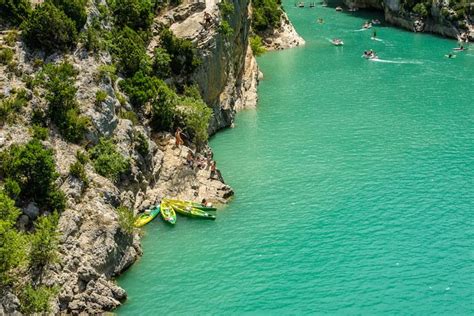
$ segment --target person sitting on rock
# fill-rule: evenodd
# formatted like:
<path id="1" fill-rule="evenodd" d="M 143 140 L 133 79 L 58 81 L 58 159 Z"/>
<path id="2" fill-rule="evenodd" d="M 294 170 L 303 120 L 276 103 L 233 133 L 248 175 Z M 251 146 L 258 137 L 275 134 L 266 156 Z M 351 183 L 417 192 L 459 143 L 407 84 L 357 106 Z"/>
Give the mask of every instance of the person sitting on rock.
<path id="1" fill-rule="evenodd" d="M 179 146 L 184 144 L 184 142 L 181 136 L 182 130 L 180 127 L 178 127 L 175 133 L 175 143 L 176 147 L 181 147 Z"/>
<path id="2" fill-rule="evenodd" d="M 210 13 L 206 12 L 204 12 L 204 26 L 207 27 L 211 25 L 212 25 L 212 17 Z"/>

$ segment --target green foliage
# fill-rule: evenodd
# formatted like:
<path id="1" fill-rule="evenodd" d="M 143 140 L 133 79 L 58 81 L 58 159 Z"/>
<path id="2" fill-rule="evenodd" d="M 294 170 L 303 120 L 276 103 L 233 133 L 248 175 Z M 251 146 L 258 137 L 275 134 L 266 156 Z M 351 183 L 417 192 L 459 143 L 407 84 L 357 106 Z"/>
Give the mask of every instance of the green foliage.
<path id="1" fill-rule="evenodd" d="M 98 67 L 98 72 L 95 76 L 96 81 L 100 82 L 105 80 L 109 78 L 114 83 L 117 79 L 116 71 L 117 71 L 116 67 L 113 65 L 102 65 Z"/>
<path id="2" fill-rule="evenodd" d="M 8 122 L 12 123 L 18 114 L 21 110 L 28 102 L 30 98 L 25 90 L 21 89 L 13 95 L 3 100 L 0 100 L 0 123 Z"/>
<path id="3" fill-rule="evenodd" d="M 81 38 L 81 42 L 84 44 L 84 48 L 89 52 L 93 53 L 97 53 L 101 50 L 103 46 L 98 32 L 96 27 L 87 27 L 87 28 L 83 33 Z"/>
<path id="4" fill-rule="evenodd" d="M 229 22 L 225 20 L 222 20 L 220 23 L 218 30 L 220 34 L 227 38 L 231 37 L 233 35 L 234 31 Z"/>
<path id="5" fill-rule="evenodd" d="M 48 137 L 49 132 L 48 128 L 41 126 L 37 124 L 34 124 L 32 127 L 32 134 L 34 139 L 42 140 L 46 140 Z"/>
<path id="6" fill-rule="evenodd" d="M 139 123 L 138 120 L 136 113 L 132 111 L 121 110 L 119 113 L 119 117 L 122 119 L 126 119 L 131 121 L 133 125 L 137 125 Z"/>
<path id="7" fill-rule="evenodd" d="M 58 8 L 62 10 L 70 19 L 74 21 L 77 31 L 79 32 L 87 21 L 87 15 L 86 8 L 87 0 L 49 0 Z"/>
<path id="8" fill-rule="evenodd" d="M 112 179 L 113 181 L 117 180 L 120 175 L 128 170 L 130 166 L 129 161 L 124 158 L 121 154 L 117 152 L 116 147 L 111 140 L 108 140 L 104 138 L 101 138 L 98 144 L 90 150 L 90 158 L 97 173 L 105 177 Z"/>
<path id="9" fill-rule="evenodd" d="M 5 47 L 1 47 L 0 45 L 0 64 L 6 65 L 10 63 L 13 60 L 14 52 L 11 48 Z"/>
<path id="10" fill-rule="evenodd" d="M 9 46 L 11 47 L 15 45 L 18 39 L 19 35 L 18 31 L 16 30 L 10 30 L 12 31 L 8 32 L 4 38 L 4 43 Z"/>
<path id="11" fill-rule="evenodd" d="M 4 187 L 4 192 L 13 199 L 18 199 L 19 195 L 20 197 L 21 190 L 20 186 L 17 181 L 14 180 L 10 178 L 6 178 L 5 180 Z"/>
<path id="12" fill-rule="evenodd" d="M 282 13 L 281 4 L 281 0 L 253 0 L 252 3 L 252 26 L 257 32 L 261 32 L 266 30 L 270 28 L 275 28 L 279 26 L 280 22 L 280 18 Z"/>
<path id="13" fill-rule="evenodd" d="M 135 218 L 132 211 L 128 208 L 124 206 L 119 206 L 116 210 L 118 215 L 119 223 L 120 227 L 126 234 L 131 235 L 136 231 L 134 224 Z"/>
<path id="14" fill-rule="evenodd" d="M 81 161 L 77 160 L 76 162 L 70 165 L 70 174 L 75 177 L 79 179 L 87 186 L 88 186 L 89 182 L 85 169 L 84 165 Z"/>
<path id="15" fill-rule="evenodd" d="M 157 95 L 159 87 L 160 87 L 166 84 L 163 81 L 155 77 L 151 77 L 144 74 L 143 72 L 139 71 L 131 78 L 124 80 L 120 82 L 120 86 L 123 90 L 129 97 L 131 104 L 136 107 L 142 107 L 146 103 L 150 101 Z"/>
<path id="16" fill-rule="evenodd" d="M 153 15 L 152 4 L 150 0 L 113 0 L 115 1 L 110 1 L 112 5 L 112 9 L 115 19 L 116 24 L 121 27 L 126 26 L 136 30 L 148 30 L 153 22 Z"/>
<path id="17" fill-rule="evenodd" d="M 417 3 L 413 8 L 413 12 L 423 17 L 427 17 L 428 15 L 428 11 L 424 3 Z"/>
<path id="18" fill-rule="evenodd" d="M 165 49 L 159 47 L 155 49 L 153 62 L 153 66 L 152 66 L 154 74 L 158 77 L 162 79 L 164 79 L 168 78 L 171 74 L 171 70 L 170 66 L 171 62 L 171 58 L 170 56 Z"/>
<path id="19" fill-rule="evenodd" d="M 57 228 L 59 217 L 57 213 L 46 216 L 40 216 L 35 223 L 35 232 L 30 237 L 31 241 L 30 258 L 30 265 L 34 267 L 40 267 L 50 263 L 54 263 L 58 261 L 59 257 L 58 258 L 59 235 Z"/>
<path id="20" fill-rule="evenodd" d="M 34 200 L 39 206 L 52 211 L 62 211 L 65 207 L 65 196 L 59 191 L 54 183 L 58 176 L 55 171 L 55 167 L 52 149 L 46 149 L 38 140 L 34 139 L 24 145 L 13 145 L 7 150 L 0 154 L 1 171 L 3 176 L 17 182 L 21 188 L 21 192 L 16 203 Z"/>
<path id="21" fill-rule="evenodd" d="M 178 109 L 179 115 L 185 125 L 187 129 L 189 129 L 195 143 L 201 145 L 208 140 L 208 133 L 209 121 L 212 115 L 212 111 L 200 98 L 198 99 L 187 97 L 181 97 L 177 109 Z"/>
<path id="22" fill-rule="evenodd" d="M 75 22 L 68 17 L 64 12 L 49 2 L 46 2 L 33 11 L 31 17 L 22 24 L 23 31 L 22 35 L 26 44 L 33 49 L 41 49 L 48 53 L 51 53 L 57 51 L 66 51 L 74 46 L 78 37 Z"/>
<path id="23" fill-rule="evenodd" d="M 253 35 L 255 36 L 251 36 L 249 40 L 252 51 L 254 55 L 254 56 L 259 56 L 266 52 L 266 51 L 263 45 L 261 37 L 257 35 Z"/>
<path id="24" fill-rule="evenodd" d="M 96 93 L 96 99 L 95 101 L 96 105 L 99 105 L 107 99 L 108 95 L 106 91 L 102 90 L 98 90 Z"/>
<path id="25" fill-rule="evenodd" d="M 13 281 L 15 272 L 18 267 L 26 263 L 27 256 L 24 236 L 14 228 L 15 223 L 21 212 L 15 205 L 14 201 L 4 192 L 0 190 L 0 238 L 1 242 L 0 253 L 0 285 L 5 285 L 9 284 Z"/>
<path id="26" fill-rule="evenodd" d="M 219 3 L 218 4 L 220 11 L 222 16 L 226 18 L 230 16 L 234 11 L 234 7 L 233 3 L 228 0 L 224 0 Z"/>
<path id="27" fill-rule="evenodd" d="M 152 102 L 152 125 L 154 129 L 159 131 L 161 130 L 168 131 L 173 129 L 175 119 L 176 107 L 178 101 L 178 97 L 174 91 L 170 88 L 162 81 L 157 88 L 156 94 Z"/>
<path id="28" fill-rule="evenodd" d="M 191 41 L 185 39 L 177 38 L 170 30 L 165 28 L 161 31 L 160 36 L 161 46 L 166 50 L 169 55 L 171 60 L 170 64 L 171 70 L 173 75 L 182 77 L 187 78 L 192 74 L 201 63 L 200 59 L 196 56 L 195 49 Z"/>
<path id="29" fill-rule="evenodd" d="M 149 144 L 147 139 L 144 134 L 143 134 L 140 132 L 135 132 L 134 135 L 134 147 L 141 156 L 144 157 L 148 155 L 149 151 Z"/>
<path id="30" fill-rule="evenodd" d="M 74 85 L 75 77 L 77 74 L 72 65 L 66 62 L 64 62 L 58 65 L 47 64 L 43 69 L 39 76 L 39 82 L 47 89 L 46 98 L 49 103 L 48 113 L 53 123 L 55 123 L 59 130 L 66 140 L 73 142 L 77 142 L 81 141 L 90 123 L 87 117 L 79 115 L 79 108 L 75 96 L 77 89 Z"/>
<path id="31" fill-rule="evenodd" d="M 6 22 L 17 26 L 19 25 L 28 18 L 32 10 L 30 0 L 0 0 L 0 22 Z"/>
<path id="32" fill-rule="evenodd" d="M 76 157 L 78 161 L 84 165 L 88 162 L 89 162 L 89 158 L 87 152 L 81 152 L 79 149 L 76 153 Z"/>
<path id="33" fill-rule="evenodd" d="M 132 76 L 141 69 L 144 70 L 148 68 L 150 64 L 149 58 L 146 54 L 145 44 L 140 36 L 135 31 L 128 27 L 125 27 L 124 29 L 118 32 L 116 40 L 117 44 L 113 50 L 115 56 L 118 60 L 118 64 L 120 71 L 124 73 L 127 76 Z"/>
<path id="34" fill-rule="evenodd" d="M 46 313 L 50 312 L 50 305 L 49 303 L 52 297 L 57 294 L 58 290 L 54 287 L 40 286 L 34 289 L 31 285 L 27 285 L 23 290 L 19 296 L 20 300 L 21 312 L 30 315 L 34 313 Z"/>
<path id="35" fill-rule="evenodd" d="M 197 85 L 190 85 L 188 86 L 184 86 L 183 95 L 187 97 L 193 98 L 199 100 L 201 99 L 201 94 Z"/>

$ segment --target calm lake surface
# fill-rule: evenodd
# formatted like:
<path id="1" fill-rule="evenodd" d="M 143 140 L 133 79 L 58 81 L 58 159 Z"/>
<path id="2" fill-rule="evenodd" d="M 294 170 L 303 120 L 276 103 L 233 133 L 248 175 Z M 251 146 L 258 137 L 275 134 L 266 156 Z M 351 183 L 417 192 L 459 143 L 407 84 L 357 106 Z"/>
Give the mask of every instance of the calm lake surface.
<path id="1" fill-rule="evenodd" d="M 308 43 L 303 47 L 266 54 L 257 60 L 265 77 L 260 85 L 258 109 L 241 112 L 236 119 L 236 127 L 217 134 L 210 142 L 225 180 L 237 191 L 231 204 L 218 212 L 216 222 L 179 218 L 175 228 L 156 220 L 148 225 L 143 243 L 144 255 L 118 282 L 129 294 L 129 300 L 116 312 L 120 315 L 345 314 L 473 315 L 474 309 L 474 47 L 451 60 L 445 57 L 456 45 L 455 41 L 424 34 L 415 34 L 383 25 L 376 28 L 379 41 L 371 40 L 372 31 L 360 31 L 363 21 L 379 16 L 371 12 L 336 13 L 333 8 L 297 9 L 287 0 L 286 9 L 297 30 Z M 374 49 L 380 57 L 380 61 L 368 61 L 361 57 L 363 50 Z M 346 44 L 335 48 L 328 41 L 339 36 Z M 315 22 L 320 16 L 326 21 L 321 25 Z"/>

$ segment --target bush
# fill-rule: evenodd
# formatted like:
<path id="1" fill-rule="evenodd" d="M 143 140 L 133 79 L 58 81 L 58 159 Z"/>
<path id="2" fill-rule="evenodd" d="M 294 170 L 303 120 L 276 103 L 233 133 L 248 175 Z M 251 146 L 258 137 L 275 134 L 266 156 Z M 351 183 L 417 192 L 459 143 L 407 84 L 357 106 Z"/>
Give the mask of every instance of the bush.
<path id="1" fill-rule="evenodd" d="M 5 22 L 10 23 L 17 26 L 19 25 L 28 18 L 31 12 L 31 5 L 30 0 L 0 0 L 0 22 L 5 23 Z"/>
<path id="2" fill-rule="evenodd" d="M 122 27 L 126 26 L 136 30 L 148 30 L 153 22 L 153 16 L 152 5 L 150 0 L 116 0 L 112 2 L 112 9 L 115 19 L 116 24 Z"/>
<path id="3" fill-rule="evenodd" d="M 90 124 L 89 118 L 80 115 L 75 96 L 77 89 L 74 84 L 77 73 L 71 64 L 64 62 L 58 65 L 47 64 L 43 69 L 39 76 L 39 82 L 47 89 L 46 98 L 49 103 L 48 113 L 53 123 L 55 123 L 59 130 L 66 140 L 73 142 L 80 142 L 83 138 L 85 132 Z"/>
<path id="4" fill-rule="evenodd" d="M 106 91 L 102 90 L 98 90 L 96 93 L 96 99 L 95 101 L 96 105 L 99 105 L 107 99 L 108 95 Z"/>
<path id="5" fill-rule="evenodd" d="M 119 113 L 119 117 L 122 119 L 126 119 L 131 121 L 133 125 L 137 125 L 139 123 L 138 120 L 136 113 L 132 111 L 121 110 Z"/>
<path id="6" fill-rule="evenodd" d="M 232 36 L 234 32 L 233 28 L 231 26 L 228 21 L 224 20 L 222 20 L 219 26 L 219 30 L 218 28 L 219 33 L 223 35 L 224 37 L 228 38 Z"/>
<path id="7" fill-rule="evenodd" d="M 57 262 L 59 258 L 57 250 L 59 245 L 59 235 L 57 228 L 59 217 L 57 213 L 52 214 L 54 215 L 44 216 L 40 216 L 35 223 L 35 232 L 30 236 L 31 240 L 30 261 L 30 265 L 34 267 L 40 267 L 50 263 Z"/>
<path id="8" fill-rule="evenodd" d="M 146 69 L 150 66 L 149 58 L 146 54 L 145 44 L 140 36 L 135 31 L 128 27 L 126 27 L 117 34 L 116 40 L 117 44 L 113 50 L 115 56 L 118 60 L 119 69 L 124 75 L 129 77 L 134 75 L 137 71 Z"/>
<path id="9" fill-rule="evenodd" d="M 162 79 L 168 78 L 171 74 L 171 67 L 170 69 L 171 58 L 170 56 L 165 49 L 161 48 L 156 48 L 155 51 L 153 62 L 153 68 L 154 74 L 158 77 Z"/>
<path id="10" fill-rule="evenodd" d="M 148 155 L 149 151 L 149 144 L 147 138 L 140 132 L 135 132 L 134 134 L 134 138 L 135 144 L 134 142 L 134 147 L 137 151 L 142 157 L 146 157 Z"/>
<path id="11" fill-rule="evenodd" d="M 19 35 L 17 30 L 11 30 L 11 31 L 7 33 L 7 34 L 4 38 L 4 40 L 5 44 L 11 47 L 15 45 L 18 39 Z"/>
<path id="12" fill-rule="evenodd" d="M 111 141 L 101 137 L 98 144 L 90 150 L 90 158 L 97 173 L 114 181 L 118 179 L 119 175 L 129 170 L 129 161 L 124 158 L 121 154 L 117 152 L 116 147 Z"/>
<path id="13" fill-rule="evenodd" d="M 109 79 L 114 83 L 117 79 L 116 71 L 117 71 L 116 67 L 113 65 L 102 65 L 98 67 L 98 72 L 95 76 L 95 80 L 99 82 L 104 80 Z"/>
<path id="14" fill-rule="evenodd" d="M 100 36 L 95 27 L 91 26 L 89 26 L 83 33 L 82 38 L 81 36 L 81 41 L 84 45 L 84 48 L 89 52 L 94 53 L 98 53 L 102 48 L 102 44 L 100 40 Z"/>
<path id="15" fill-rule="evenodd" d="M 58 291 L 56 288 L 41 286 L 34 288 L 29 284 L 23 290 L 19 296 L 20 300 L 21 312 L 28 315 L 36 313 L 46 313 L 50 312 L 50 305 L 49 303 L 52 297 L 56 295 Z"/>
<path id="16" fill-rule="evenodd" d="M 55 6 L 63 11 L 75 24 L 76 30 L 79 32 L 83 27 L 87 20 L 87 15 L 86 8 L 87 0 L 50 0 Z"/>
<path id="17" fill-rule="evenodd" d="M 73 47 L 77 40 L 77 32 L 75 24 L 63 11 L 58 9 L 53 4 L 46 2 L 34 10 L 31 16 L 22 26 L 23 31 L 22 35 L 26 44 L 31 48 L 43 50 L 47 53 L 51 53 L 57 51 L 65 51 Z"/>
<path id="18" fill-rule="evenodd" d="M 8 179 L 5 179 L 4 188 L 4 192 L 10 196 L 11 198 L 16 200 L 20 196 L 21 190 L 20 186 L 19 186 L 18 182 L 10 178 L 6 178 Z"/>
<path id="19" fill-rule="evenodd" d="M 25 90 L 21 90 L 14 95 L 6 99 L 0 101 L 0 123 L 8 122 L 12 123 L 21 110 L 28 102 L 29 98 Z"/>
<path id="20" fill-rule="evenodd" d="M 120 227 L 126 234 L 131 235 L 135 232 L 135 228 L 134 224 L 135 218 L 132 211 L 128 208 L 124 206 L 119 206 L 116 210 L 118 214 L 119 223 Z"/>
<path id="21" fill-rule="evenodd" d="M 54 183 L 58 176 L 55 170 L 55 165 L 53 157 L 53 153 L 51 149 L 47 149 L 37 140 L 34 139 L 24 145 L 13 145 L 6 151 L 2 152 L 0 158 L 2 175 L 6 178 L 10 178 L 18 183 L 21 189 L 21 193 L 16 202 L 35 201 L 39 206 L 52 211 L 62 211 L 65 207 L 65 199 L 63 194 L 59 191 Z"/>
<path id="22" fill-rule="evenodd" d="M 138 108 L 143 107 L 146 103 L 150 101 L 157 95 L 159 87 L 166 85 L 163 81 L 155 77 L 151 77 L 144 74 L 143 72 L 139 71 L 131 78 L 124 80 L 120 82 L 120 86 L 123 90 L 128 96 L 132 105 Z"/>
<path id="23" fill-rule="evenodd" d="M 14 52 L 11 48 L 5 47 L 0 47 L 0 64 L 6 65 L 10 63 L 13 60 Z"/>
<path id="24" fill-rule="evenodd" d="M 200 59 L 196 57 L 195 49 L 191 41 L 184 39 L 177 38 L 170 30 L 165 28 L 160 33 L 160 39 L 162 47 L 166 50 L 169 55 L 171 60 L 170 65 L 172 73 L 176 76 L 187 78 L 192 74 L 201 63 Z"/>
<path id="25" fill-rule="evenodd" d="M 83 162 L 82 164 L 79 160 L 74 163 L 70 165 L 70 174 L 80 180 L 86 185 L 88 185 L 88 180 L 85 169 Z"/>
<path id="26" fill-rule="evenodd" d="M 48 128 L 40 126 L 41 125 L 35 124 L 32 127 L 32 134 L 34 139 L 42 140 L 46 140 L 48 137 L 49 132 Z"/>
<path id="27" fill-rule="evenodd" d="M 212 115 L 212 111 L 201 99 L 197 99 L 186 97 L 180 99 L 179 104 L 177 108 L 180 116 L 187 129 L 189 129 L 194 141 L 197 145 L 201 145 L 207 141 L 208 137 L 208 133 L 209 121 Z"/>
<path id="28" fill-rule="evenodd" d="M 262 55 L 266 51 L 263 45 L 261 37 L 257 35 L 253 35 L 255 36 L 251 36 L 249 41 L 253 54 L 258 57 L 258 56 Z"/>
<path id="29" fill-rule="evenodd" d="M 162 131 L 168 131 L 173 129 L 176 113 L 176 106 L 178 101 L 178 97 L 174 91 L 170 88 L 163 82 L 157 87 L 157 92 L 152 102 L 152 126 L 155 130 Z"/>
<path id="30" fill-rule="evenodd" d="M 234 7 L 233 3 L 228 1 L 229 0 L 224 0 L 219 3 L 218 4 L 221 14 L 224 17 L 229 17 L 234 11 Z"/>
<path id="31" fill-rule="evenodd" d="M 278 27 L 280 23 L 280 19 L 282 12 L 280 6 L 281 2 L 278 0 L 253 0 L 252 3 L 252 26 L 256 31 L 261 32 L 266 30 L 270 28 L 274 28 Z"/>
<path id="32" fill-rule="evenodd" d="M 425 5 L 426 4 L 421 3 L 417 3 L 413 8 L 413 12 L 421 16 L 422 17 L 427 17 L 428 15 L 428 11 Z"/>

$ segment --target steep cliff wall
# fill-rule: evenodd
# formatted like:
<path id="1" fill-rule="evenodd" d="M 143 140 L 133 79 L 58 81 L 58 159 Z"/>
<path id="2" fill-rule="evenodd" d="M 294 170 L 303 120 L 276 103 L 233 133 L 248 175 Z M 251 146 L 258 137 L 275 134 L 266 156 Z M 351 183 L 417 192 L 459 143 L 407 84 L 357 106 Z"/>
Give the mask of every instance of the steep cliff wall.
<path id="1" fill-rule="evenodd" d="M 426 8 L 427 11 L 425 15 L 406 10 L 403 5 L 402 1 L 398 0 L 343 0 L 348 7 L 376 9 L 384 11 L 386 21 L 394 25 L 416 32 L 429 32 L 452 38 L 458 38 L 463 33 L 472 40 L 474 39 L 474 30 L 471 23 L 472 17 L 467 18 L 460 16 L 456 16 L 456 12 L 448 6 L 449 2 L 438 0 L 431 2 Z"/>

